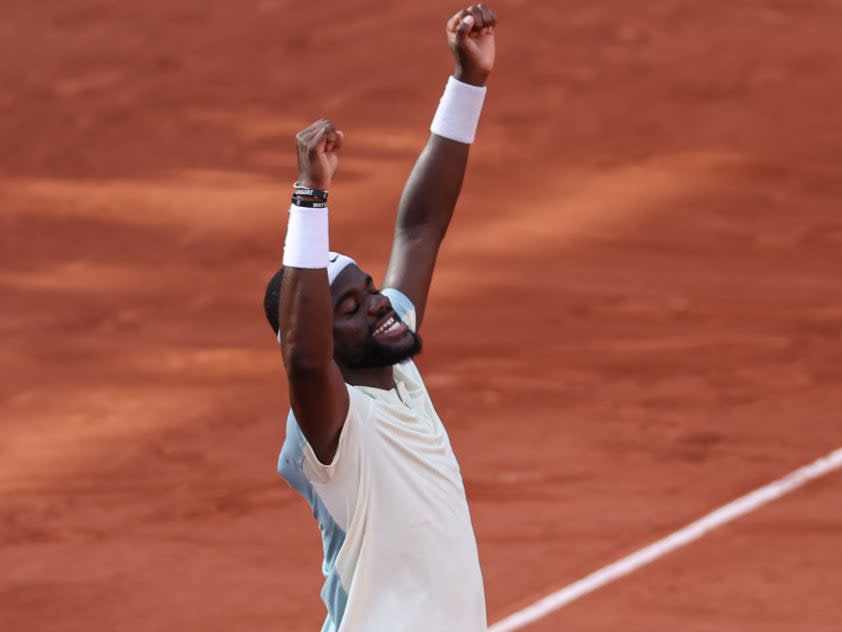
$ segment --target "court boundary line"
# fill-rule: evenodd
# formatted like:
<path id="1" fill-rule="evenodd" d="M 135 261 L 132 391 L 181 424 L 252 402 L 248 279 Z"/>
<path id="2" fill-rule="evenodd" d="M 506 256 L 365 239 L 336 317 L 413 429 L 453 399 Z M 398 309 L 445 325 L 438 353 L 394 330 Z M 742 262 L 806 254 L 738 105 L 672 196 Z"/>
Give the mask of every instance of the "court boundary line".
<path id="1" fill-rule="evenodd" d="M 700 538 L 707 533 L 793 491 L 809 482 L 822 477 L 842 466 L 842 447 L 831 453 L 725 505 L 663 538 L 586 576 L 579 580 L 541 598 L 524 608 L 505 617 L 488 628 L 488 632 L 513 632 L 539 620 L 577 599 L 640 568 L 673 551 Z"/>

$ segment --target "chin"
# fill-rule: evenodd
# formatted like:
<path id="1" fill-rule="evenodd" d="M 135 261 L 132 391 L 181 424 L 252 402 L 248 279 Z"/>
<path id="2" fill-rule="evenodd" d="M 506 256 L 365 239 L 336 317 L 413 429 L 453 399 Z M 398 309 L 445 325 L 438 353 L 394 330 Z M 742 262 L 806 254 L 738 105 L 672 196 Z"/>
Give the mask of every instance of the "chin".
<path id="1" fill-rule="evenodd" d="M 420 353 L 423 345 L 421 339 L 414 332 L 407 332 L 408 339 L 406 341 L 402 341 L 391 348 L 390 352 L 396 357 L 400 356 L 400 359 L 391 364 L 407 361 Z"/>
<path id="2" fill-rule="evenodd" d="M 356 368 L 380 368 L 402 363 L 409 360 L 421 352 L 422 344 L 420 337 L 409 331 L 407 340 L 388 345 L 378 343 L 370 345 L 363 354 L 354 362 L 350 363 Z"/>

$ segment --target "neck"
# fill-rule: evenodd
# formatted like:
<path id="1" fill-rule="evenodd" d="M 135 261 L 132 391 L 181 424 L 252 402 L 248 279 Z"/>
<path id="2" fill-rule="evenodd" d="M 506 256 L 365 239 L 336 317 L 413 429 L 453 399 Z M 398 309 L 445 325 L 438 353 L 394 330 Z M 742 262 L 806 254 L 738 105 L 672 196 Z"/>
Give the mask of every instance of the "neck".
<path id="1" fill-rule="evenodd" d="M 364 386 L 378 388 L 388 390 L 394 387 L 394 380 L 392 366 L 385 367 L 345 369 L 341 368 L 342 375 L 346 383 L 356 386 Z"/>

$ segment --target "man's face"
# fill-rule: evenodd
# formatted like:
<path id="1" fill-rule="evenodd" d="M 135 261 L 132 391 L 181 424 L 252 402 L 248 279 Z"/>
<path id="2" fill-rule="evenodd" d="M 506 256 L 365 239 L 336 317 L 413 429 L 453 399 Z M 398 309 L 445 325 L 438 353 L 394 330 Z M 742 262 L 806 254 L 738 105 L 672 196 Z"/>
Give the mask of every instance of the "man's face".
<path id="1" fill-rule="evenodd" d="M 334 358 L 341 367 L 349 369 L 362 368 L 378 368 L 392 365 L 408 359 L 420 352 L 421 339 L 402 322 L 394 311 L 389 300 L 376 289 L 371 278 L 352 263 L 342 271 L 330 287 L 334 306 Z"/>

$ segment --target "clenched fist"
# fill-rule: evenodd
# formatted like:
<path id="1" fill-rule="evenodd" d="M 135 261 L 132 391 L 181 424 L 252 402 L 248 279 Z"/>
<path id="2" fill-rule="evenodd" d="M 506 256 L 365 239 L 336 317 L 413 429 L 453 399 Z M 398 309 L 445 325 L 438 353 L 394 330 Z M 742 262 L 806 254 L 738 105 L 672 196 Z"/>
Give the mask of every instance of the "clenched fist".
<path id="1" fill-rule="evenodd" d="M 496 13 L 484 4 L 474 4 L 454 15 L 447 23 L 447 34 L 449 46 L 456 60 L 455 78 L 463 82 L 478 86 L 484 86 L 489 75 L 493 69 L 495 57 L 495 36 L 494 32 L 497 20 Z"/>
<path id="2" fill-rule="evenodd" d="M 344 140 L 343 132 L 336 130 L 332 121 L 324 119 L 320 119 L 300 132 L 296 136 L 299 177 L 300 183 L 309 188 L 328 190 L 337 168 L 339 156 Z"/>

